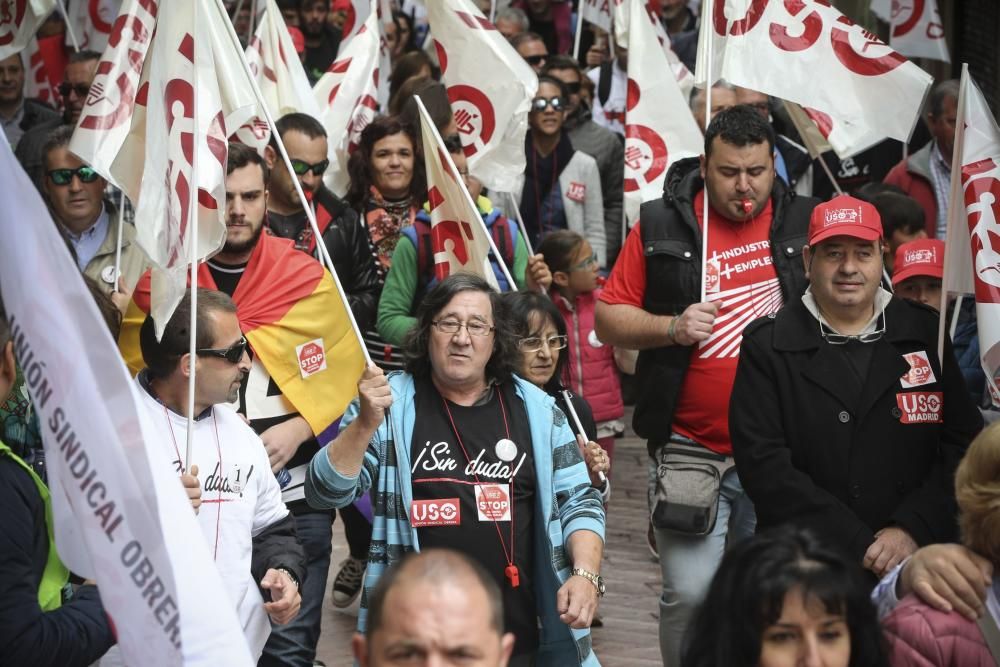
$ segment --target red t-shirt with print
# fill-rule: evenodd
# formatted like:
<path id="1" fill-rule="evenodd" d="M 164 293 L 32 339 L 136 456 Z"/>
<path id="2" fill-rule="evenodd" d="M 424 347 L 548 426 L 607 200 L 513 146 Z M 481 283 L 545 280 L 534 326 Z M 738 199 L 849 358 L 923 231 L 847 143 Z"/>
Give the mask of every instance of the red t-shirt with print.
<path id="1" fill-rule="evenodd" d="M 735 222 L 722 217 L 710 208 L 709 221 L 706 299 L 719 305 L 712 335 L 696 347 L 682 385 L 674 415 L 673 430 L 719 453 L 730 454 L 732 450 L 729 432 L 728 416 L 729 402 L 735 375 L 743 329 L 751 320 L 778 311 L 783 301 L 780 286 L 772 261 L 769 238 L 772 215 L 770 200 L 761 213 L 748 222 Z M 639 223 L 630 232 L 600 299 L 609 304 L 629 304 L 641 308 L 646 287 L 646 269 Z M 694 210 L 700 214 L 703 209 L 704 190 L 695 197 Z"/>

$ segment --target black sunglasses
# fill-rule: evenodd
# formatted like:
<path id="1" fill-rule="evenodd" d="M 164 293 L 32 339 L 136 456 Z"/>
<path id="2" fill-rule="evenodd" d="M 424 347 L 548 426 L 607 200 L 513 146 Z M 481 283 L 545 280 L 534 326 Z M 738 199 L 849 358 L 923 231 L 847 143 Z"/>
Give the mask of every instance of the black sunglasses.
<path id="1" fill-rule="evenodd" d="M 539 112 L 544 111 L 547 107 L 551 107 L 555 112 L 563 111 L 564 103 L 560 96 L 555 96 L 551 98 L 537 97 L 532 100 L 532 111 Z"/>
<path id="2" fill-rule="evenodd" d="M 330 164 L 328 158 L 316 164 L 310 164 L 298 159 L 292 159 L 290 160 L 294 174 L 301 176 L 310 171 L 316 176 L 322 176 Z"/>
<path id="3" fill-rule="evenodd" d="M 196 354 L 200 356 L 212 356 L 224 359 L 232 364 L 236 364 L 240 362 L 246 350 L 248 343 L 245 337 L 241 337 L 241 339 L 228 348 L 220 349 L 200 349 L 196 350 Z"/>
<path id="4" fill-rule="evenodd" d="M 525 56 L 524 59 L 528 64 L 533 66 L 538 65 L 544 63 L 548 56 L 546 55 L 531 55 L 529 56 Z"/>
<path id="5" fill-rule="evenodd" d="M 568 93 L 572 95 L 579 94 L 581 90 L 582 86 L 581 81 L 576 81 L 571 83 L 563 82 L 566 88 Z"/>
<path id="6" fill-rule="evenodd" d="M 60 186 L 65 186 L 70 184 L 74 176 L 77 176 L 82 183 L 91 183 L 98 179 L 100 175 L 91 166 L 82 166 L 75 169 L 57 169 L 48 171 L 47 175 L 54 184 Z"/>
<path id="7" fill-rule="evenodd" d="M 89 92 L 90 87 L 89 84 L 80 83 L 78 84 L 71 84 L 67 82 L 63 82 L 59 84 L 58 89 L 59 94 L 64 98 L 68 97 L 71 91 L 74 91 L 79 98 L 86 98 Z"/>

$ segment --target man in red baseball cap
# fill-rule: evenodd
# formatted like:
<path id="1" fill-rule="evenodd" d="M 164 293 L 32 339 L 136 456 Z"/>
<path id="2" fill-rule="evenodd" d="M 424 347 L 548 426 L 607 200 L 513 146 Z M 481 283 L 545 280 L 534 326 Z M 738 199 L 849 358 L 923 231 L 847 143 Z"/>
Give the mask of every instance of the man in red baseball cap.
<path id="1" fill-rule="evenodd" d="M 936 239 L 922 239 L 903 244 L 896 250 L 892 280 L 896 296 L 917 301 L 938 310 L 941 308 L 942 280 L 944 265 L 944 242 Z"/>
<path id="2" fill-rule="evenodd" d="M 937 354 L 938 314 L 922 304 L 894 297 L 880 285 L 883 269 L 882 223 L 873 205 L 842 195 L 813 209 L 803 259 L 810 286 L 800 300 L 791 301 L 775 314 L 757 320 L 745 328 L 730 406 L 730 424 L 736 467 L 757 512 L 757 530 L 788 522 L 809 527 L 854 556 L 874 577 L 883 577 L 922 545 L 956 540 L 955 507 L 950 479 L 969 442 L 982 427 L 982 419 L 970 397 L 948 340 L 942 361 Z"/>

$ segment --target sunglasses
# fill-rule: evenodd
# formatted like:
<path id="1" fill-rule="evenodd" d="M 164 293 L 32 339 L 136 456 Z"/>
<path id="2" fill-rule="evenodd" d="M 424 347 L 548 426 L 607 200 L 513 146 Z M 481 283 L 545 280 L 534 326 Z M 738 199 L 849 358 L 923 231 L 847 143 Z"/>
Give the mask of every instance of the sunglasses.
<path id="1" fill-rule="evenodd" d="M 568 93 L 572 95 L 579 94 L 582 88 L 582 85 L 580 81 L 569 83 L 564 83 Z"/>
<path id="2" fill-rule="evenodd" d="M 222 358 L 232 364 L 236 364 L 240 362 L 248 346 L 248 342 L 245 337 L 241 337 L 241 339 L 228 348 L 220 349 L 200 349 L 196 350 L 196 354 L 200 356 L 210 356 Z"/>
<path id="3" fill-rule="evenodd" d="M 80 83 L 78 84 L 71 84 L 67 82 L 63 82 L 59 84 L 58 89 L 59 94 L 64 98 L 68 98 L 71 91 L 76 93 L 77 97 L 82 98 L 87 97 L 90 88 L 89 84 Z"/>
<path id="4" fill-rule="evenodd" d="M 524 59 L 528 64 L 533 66 L 541 64 L 545 62 L 548 56 L 546 55 L 531 55 L 529 56 L 525 56 Z"/>
<path id="5" fill-rule="evenodd" d="M 297 175 L 302 176 L 306 174 L 310 171 L 316 176 L 322 176 L 330 164 L 328 158 L 322 161 L 314 164 L 310 164 L 298 159 L 292 159 L 290 160 L 294 173 Z"/>
<path id="6" fill-rule="evenodd" d="M 555 96 L 551 98 L 537 97 L 532 100 L 532 111 L 537 112 L 541 112 L 546 110 L 546 108 L 551 107 L 555 112 L 563 111 L 564 103 L 560 96 Z"/>
<path id="7" fill-rule="evenodd" d="M 98 179 L 100 175 L 91 166 L 82 166 L 75 169 L 57 169 L 48 171 L 47 174 L 50 179 L 55 185 L 62 186 L 70 185 L 75 175 L 82 183 L 91 183 Z"/>

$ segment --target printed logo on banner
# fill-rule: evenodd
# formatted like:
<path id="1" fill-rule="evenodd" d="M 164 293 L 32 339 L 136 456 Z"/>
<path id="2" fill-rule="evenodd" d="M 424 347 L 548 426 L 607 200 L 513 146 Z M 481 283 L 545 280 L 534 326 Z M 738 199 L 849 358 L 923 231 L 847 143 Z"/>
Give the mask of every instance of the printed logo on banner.
<path id="1" fill-rule="evenodd" d="M 411 524 L 415 527 L 442 526 L 456 526 L 461 524 L 460 503 L 459 498 L 445 498 L 447 499 L 413 500 L 411 507 Z"/>
<path id="2" fill-rule="evenodd" d="M 924 350 L 902 355 L 910 366 L 910 370 L 899 379 L 903 388 L 911 388 L 921 386 L 935 382 L 936 378 L 934 374 L 926 352 Z"/>
<path id="3" fill-rule="evenodd" d="M 303 344 L 296 347 L 296 353 L 301 375 L 303 379 L 307 378 L 312 375 L 327 369 L 325 350 L 322 337 Z"/>
<path id="4" fill-rule="evenodd" d="M 929 423 L 943 423 L 943 392 L 903 392 L 897 394 L 897 405 L 901 412 L 899 421 L 904 424 Z"/>
<path id="5" fill-rule="evenodd" d="M 479 521 L 511 521 L 510 505 L 509 484 L 485 484 L 475 486 L 476 502 L 478 513 Z"/>
<path id="6" fill-rule="evenodd" d="M 571 182 L 568 190 L 567 195 L 572 201 L 583 202 L 586 196 L 586 188 L 585 184 L 575 182 Z"/>
<path id="7" fill-rule="evenodd" d="M 0 5 L 0 46 L 6 46 L 7 44 L 12 43 L 17 36 L 25 16 L 27 0 L 4 0 Z"/>

